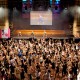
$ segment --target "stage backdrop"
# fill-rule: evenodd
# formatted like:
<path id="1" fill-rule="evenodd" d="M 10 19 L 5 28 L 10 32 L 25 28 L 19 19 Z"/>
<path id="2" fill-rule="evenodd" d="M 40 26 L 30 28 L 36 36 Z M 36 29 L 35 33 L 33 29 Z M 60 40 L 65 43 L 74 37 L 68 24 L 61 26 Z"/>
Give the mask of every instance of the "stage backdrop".
<path id="1" fill-rule="evenodd" d="M 0 29 L 0 38 L 10 38 L 10 29 Z"/>
<path id="2" fill-rule="evenodd" d="M 30 25 L 52 25 L 52 11 L 48 10 L 49 11 L 31 11 L 30 14 Z"/>

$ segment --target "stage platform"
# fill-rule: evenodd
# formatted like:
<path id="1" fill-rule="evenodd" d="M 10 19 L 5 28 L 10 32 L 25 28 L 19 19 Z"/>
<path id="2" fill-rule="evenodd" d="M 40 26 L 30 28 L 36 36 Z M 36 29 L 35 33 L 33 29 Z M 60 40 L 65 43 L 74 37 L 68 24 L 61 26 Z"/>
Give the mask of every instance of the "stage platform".
<path id="1" fill-rule="evenodd" d="M 66 37 L 66 34 L 64 30 L 15 30 L 14 33 L 14 35 L 12 36 L 17 37 Z"/>

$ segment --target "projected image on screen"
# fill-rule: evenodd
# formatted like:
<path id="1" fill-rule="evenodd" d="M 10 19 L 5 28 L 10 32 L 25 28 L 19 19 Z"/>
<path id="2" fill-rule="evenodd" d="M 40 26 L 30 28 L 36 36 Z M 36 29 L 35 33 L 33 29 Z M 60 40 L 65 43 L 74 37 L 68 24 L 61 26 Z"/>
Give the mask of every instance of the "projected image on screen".
<path id="1" fill-rule="evenodd" d="M 31 11 L 30 16 L 30 25 L 52 25 L 52 12 L 50 11 Z"/>

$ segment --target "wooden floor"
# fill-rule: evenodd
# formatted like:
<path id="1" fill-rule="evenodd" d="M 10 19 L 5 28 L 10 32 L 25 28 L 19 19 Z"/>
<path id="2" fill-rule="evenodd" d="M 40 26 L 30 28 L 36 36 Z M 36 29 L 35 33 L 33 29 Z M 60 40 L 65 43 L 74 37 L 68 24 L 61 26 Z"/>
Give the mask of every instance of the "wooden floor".
<path id="1" fill-rule="evenodd" d="M 64 30 L 15 30 L 14 33 L 14 37 L 18 37 L 16 36 L 21 37 L 19 36 L 24 37 L 32 37 L 30 36 L 41 37 L 45 36 L 50 37 L 56 37 L 54 36 L 60 37 L 64 37 L 66 35 Z"/>

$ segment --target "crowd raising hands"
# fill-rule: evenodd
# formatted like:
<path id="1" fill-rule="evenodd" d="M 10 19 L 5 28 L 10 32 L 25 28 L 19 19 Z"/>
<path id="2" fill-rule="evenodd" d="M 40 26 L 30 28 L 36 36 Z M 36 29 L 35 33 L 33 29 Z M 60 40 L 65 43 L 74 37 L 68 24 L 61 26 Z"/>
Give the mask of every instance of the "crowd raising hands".
<path id="1" fill-rule="evenodd" d="M 80 74 L 80 42 L 76 42 L 72 40 L 68 40 L 64 39 L 62 40 L 49 38 L 47 39 L 37 39 L 31 38 L 33 39 L 17 39 L 1 40 L 0 43 L 0 80 L 2 79 L 3 80 L 80 80 L 77 76 Z"/>

